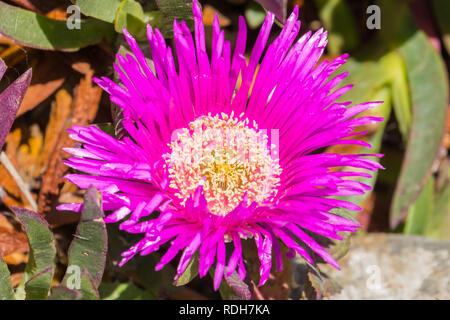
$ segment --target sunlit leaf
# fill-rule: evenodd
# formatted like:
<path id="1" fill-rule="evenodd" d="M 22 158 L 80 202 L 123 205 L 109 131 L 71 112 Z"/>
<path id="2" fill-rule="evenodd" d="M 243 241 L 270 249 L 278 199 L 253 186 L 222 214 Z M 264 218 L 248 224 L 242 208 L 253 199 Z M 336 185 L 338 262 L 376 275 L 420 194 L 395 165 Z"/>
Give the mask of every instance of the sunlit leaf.
<path id="1" fill-rule="evenodd" d="M 413 114 L 411 130 L 404 161 L 394 196 L 391 213 L 391 226 L 394 227 L 405 218 L 408 208 L 417 197 L 431 173 L 431 168 L 437 155 L 445 128 L 446 112 L 448 97 L 447 81 L 444 66 L 440 57 L 430 44 L 424 34 L 420 30 L 406 42 L 400 49 L 400 53 L 403 57 L 408 71 L 408 79 L 410 87 Z"/>
<path id="2" fill-rule="evenodd" d="M 144 12 L 142 7 L 137 1 L 131 0 L 123 0 L 120 4 L 117 10 L 114 25 L 116 32 L 123 33 L 123 28 L 127 29 L 127 31 L 138 38 L 143 38 L 146 34 L 146 28 Z"/>
<path id="3" fill-rule="evenodd" d="M 94 280 L 86 269 L 87 268 L 83 268 L 83 270 L 81 274 L 80 284 L 80 288 L 78 290 L 81 294 L 82 295 L 81 299 L 84 300 L 99 300 L 100 298 L 98 290 L 97 291 L 98 284 L 94 282 Z"/>
<path id="4" fill-rule="evenodd" d="M 428 219 L 425 230 L 424 235 L 434 238 L 439 239 L 449 239 L 450 237 L 450 184 L 447 184 L 443 190 L 435 196 L 434 209 Z"/>
<path id="5" fill-rule="evenodd" d="M 163 18 L 163 26 L 161 30 L 165 38 L 173 38 L 173 20 L 185 21 L 190 30 L 193 30 L 193 23 L 192 4 L 192 0 L 155 0 L 159 10 L 161 11 Z"/>
<path id="6" fill-rule="evenodd" d="M 410 234 L 423 235 L 426 228 L 427 222 L 432 213 L 434 204 L 434 178 L 431 176 L 423 189 L 418 197 L 415 201 L 409 208 L 408 214 L 406 220 L 404 230 L 403 232 L 406 234 Z"/>
<path id="7" fill-rule="evenodd" d="M 85 268 L 89 274 L 96 287 L 98 287 L 102 278 L 105 266 L 107 247 L 107 240 L 106 227 L 103 219 L 104 215 L 98 198 L 96 189 L 92 187 L 85 193 L 83 208 L 81 215 L 81 219 L 77 227 L 77 231 L 69 249 L 69 260 L 68 267 L 74 266 L 80 268 Z M 66 274 L 62 282 L 67 285 L 70 275 Z"/>
<path id="8" fill-rule="evenodd" d="M 51 283 L 53 276 L 54 271 L 53 267 L 49 267 L 49 268 L 35 275 L 28 280 L 25 284 L 26 300 L 41 300 L 47 297 L 50 290 Z"/>
<path id="9" fill-rule="evenodd" d="M 435 51 L 426 35 L 417 28 L 412 17 L 408 3 L 403 1 L 382 0 L 380 4 L 384 23 L 380 33 L 381 38 L 402 57 L 407 75 L 412 114 L 411 125 L 404 159 L 393 197 L 390 215 L 390 224 L 393 229 L 407 216 L 408 210 L 420 193 L 431 174 L 432 167 L 440 147 L 445 128 L 446 114 L 448 95 L 448 81 L 443 61 L 439 54 Z"/>
<path id="10" fill-rule="evenodd" d="M 174 285 L 179 286 L 185 285 L 186 284 L 190 282 L 197 277 L 199 270 L 199 263 L 198 261 L 199 257 L 198 253 L 195 253 L 191 258 L 188 265 L 182 275 L 179 277 L 174 281 Z"/>
<path id="11" fill-rule="evenodd" d="M 224 281 L 221 282 L 219 289 L 222 299 L 227 300 L 250 300 L 252 297 L 252 293 L 248 284 L 240 280 L 238 273 L 235 271 L 229 277 L 225 277 Z M 212 272 L 209 273 L 213 276 L 215 275 Z"/>
<path id="12" fill-rule="evenodd" d="M 400 132 L 402 135 L 404 142 L 407 142 L 410 131 L 412 114 L 411 113 L 411 104 L 409 92 L 409 88 L 408 84 L 406 71 L 403 60 L 397 53 L 391 56 L 397 60 L 392 63 L 391 73 L 393 78 L 392 79 L 392 91 L 393 107 L 399 127 Z"/>
<path id="13" fill-rule="evenodd" d="M 248 24 L 250 28 L 254 29 L 260 26 L 263 22 L 266 16 L 266 11 L 259 5 L 254 2 L 250 2 L 245 11 L 245 17 Z"/>
<path id="14" fill-rule="evenodd" d="M 74 3 L 80 8 L 81 13 L 87 16 L 99 19 L 108 22 L 112 23 L 115 18 L 116 12 L 122 0 L 70 0 Z"/>
<path id="15" fill-rule="evenodd" d="M 65 21 L 51 19 L 39 14 L 17 7 L 0 2 L 0 33 L 23 45 L 35 48 L 47 50 L 75 51 L 86 46 L 99 43 L 105 38 L 112 38 L 113 29 L 111 24 L 95 19 L 91 19 L 81 20 L 79 29 L 69 29 Z"/>
<path id="16" fill-rule="evenodd" d="M 12 207 L 12 209 L 23 226 L 28 237 L 30 252 L 29 259 L 25 269 L 21 284 L 16 292 L 16 298 L 21 299 L 25 299 L 25 284 L 33 277 L 41 273 L 48 273 L 53 272 L 54 259 L 56 252 L 53 235 L 49 228 L 48 223 L 38 214 L 24 208 Z M 39 279 L 40 284 L 46 282 L 47 280 L 46 287 L 50 288 L 51 278 L 47 276 Z"/>
<path id="17" fill-rule="evenodd" d="M 0 300 L 10 300 L 14 298 L 14 293 L 12 285 L 10 278 L 10 273 L 6 263 L 3 260 L 0 253 Z"/>
<path id="18" fill-rule="evenodd" d="M 81 297 L 81 293 L 75 290 L 67 288 L 68 287 L 62 286 L 57 286 L 52 288 L 51 293 L 47 298 L 47 300 L 79 300 Z"/>

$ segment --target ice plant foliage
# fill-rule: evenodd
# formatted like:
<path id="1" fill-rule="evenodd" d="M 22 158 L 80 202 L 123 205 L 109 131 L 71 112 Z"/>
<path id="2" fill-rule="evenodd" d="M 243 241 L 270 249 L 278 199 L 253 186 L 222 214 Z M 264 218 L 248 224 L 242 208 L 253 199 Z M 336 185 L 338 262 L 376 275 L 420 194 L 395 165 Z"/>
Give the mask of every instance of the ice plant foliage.
<path id="1" fill-rule="evenodd" d="M 241 16 L 233 54 L 216 15 L 213 25 L 211 57 L 206 53 L 205 34 L 200 5 L 194 0 L 195 34 L 194 38 L 184 22 L 174 21 L 175 55 L 179 64 L 176 68 L 173 53 L 158 30 L 147 27 L 154 67 L 153 71 L 146 61 L 135 40 L 125 31 L 125 35 L 134 55 L 117 56 L 118 64 L 114 66 L 122 85 L 105 78 L 95 80 L 123 110 L 126 136 L 119 141 L 95 127 L 74 126 L 70 131 L 70 137 L 83 144 L 79 147 L 65 149 L 74 156 L 65 161 L 68 166 L 87 174 L 69 174 L 66 178 L 84 190 L 93 184 L 102 194 L 104 210 L 113 212 L 105 219 L 107 223 L 121 221 L 120 228 L 130 233 L 143 233 L 142 239 L 122 254 L 121 266 L 137 254 L 147 255 L 167 244 L 168 249 L 155 268 L 160 270 L 181 252 L 176 278 L 183 273 L 194 253 L 199 251 L 199 274 L 202 278 L 215 263 L 214 288 L 218 288 L 223 277 L 237 271 L 242 280 L 246 276 L 242 238 L 255 241 L 260 261 L 261 286 L 268 279 L 274 259 L 276 271 L 283 269 L 279 240 L 313 264 L 309 249 L 315 252 L 325 261 L 337 268 L 337 263 L 308 233 L 314 233 L 327 238 L 340 239 L 339 231 L 356 231 L 358 224 L 329 212 L 335 208 L 361 210 L 357 205 L 332 197 L 364 194 L 371 187 L 350 178 L 371 176 L 368 172 L 383 168 L 368 156 L 382 156 L 377 154 L 351 155 L 317 152 L 328 146 L 346 144 L 370 147 L 367 143 L 353 137 L 362 134 L 356 127 L 382 121 L 376 116 L 356 116 L 381 102 L 369 102 L 349 107 L 350 102 L 336 103 L 337 99 L 349 90 L 351 86 L 335 89 L 347 74 L 329 78 L 345 61 L 347 54 L 330 61 L 318 62 L 327 42 L 327 33 L 322 30 L 297 37 L 300 27 L 296 6 L 277 38 L 266 46 L 275 16 L 268 12 L 248 61 L 244 57 L 246 46 L 246 24 Z M 80 211 L 83 204 L 62 204 L 59 209 Z M 337 167 L 355 168 L 338 172 Z"/>

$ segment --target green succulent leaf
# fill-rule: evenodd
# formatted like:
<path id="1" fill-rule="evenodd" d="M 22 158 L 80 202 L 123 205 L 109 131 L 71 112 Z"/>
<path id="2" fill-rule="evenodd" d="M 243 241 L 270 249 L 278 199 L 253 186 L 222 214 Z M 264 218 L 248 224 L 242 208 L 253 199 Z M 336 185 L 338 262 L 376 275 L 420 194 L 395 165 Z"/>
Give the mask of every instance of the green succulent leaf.
<path id="1" fill-rule="evenodd" d="M 248 24 L 250 28 L 255 29 L 260 26 L 263 22 L 266 16 L 266 11 L 258 4 L 254 2 L 250 2 L 246 9 L 245 10 L 245 17 Z"/>
<path id="2" fill-rule="evenodd" d="M 141 5 L 137 1 L 131 0 L 123 0 L 120 4 L 117 10 L 115 18 L 114 25 L 115 30 L 119 33 L 123 33 L 124 28 L 133 35 L 137 38 L 144 38 L 146 34 L 146 30 L 145 17 L 143 9 Z"/>
<path id="3" fill-rule="evenodd" d="M 229 277 L 224 276 L 225 281 L 221 281 L 219 288 L 219 293 L 223 300 L 250 300 L 252 297 L 252 292 L 248 284 L 241 280 L 240 279 L 238 274 L 235 270 Z M 214 269 L 212 267 L 209 271 L 209 275 L 214 279 L 215 273 Z"/>
<path id="4" fill-rule="evenodd" d="M 100 43 L 105 38 L 109 39 L 113 37 L 113 29 L 111 24 L 95 19 L 80 20 L 80 28 L 76 29 L 69 29 L 65 21 L 51 19 L 39 14 L 17 7 L 0 2 L 0 33 L 23 45 L 30 47 L 47 50 L 76 51 L 81 48 L 94 44 Z"/>
<path id="5" fill-rule="evenodd" d="M 98 290 L 97 291 L 98 284 L 96 284 L 94 280 L 86 269 L 83 269 L 82 274 L 81 272 L 80 287 L 78 290 L 81 294 L 82 296 L 81 300 L 99 300 L 100 296 Z"/>
<path id="6" fill-rule="evenodd" d="M 424 33 L 419 31 L 402 46 L 400 52 L 404 58 L 407 68 L 411 94 L 413 115 L 410 135 L 404 160 L 394 195 L 391 211 L 391 226 L 394 227 L 406 217 L 410 205 L 415 201 L 431 174 L 431 168 L 437 155 L 444 132 L 448 97 L 448 89 L 444 66 L 440 57 L 430 44 Z"/>
<path id="7" fill-rule="evenodd" d="M 87 16 L 95 18 L 110 23 L 114 22 L 117 10 L 122 0 L 70 0 L 80 8 L 81 13 Z"/>
<path id="8" fill-rule="evenodd" d="M 402 57 L 398 54 L 392 54 L 391 58 L 393 59 L 391 64 L 392 82 L 392 91 L 393 107 L 399 127 L 400 132 L 402 135 L 403 140 L 405 143 L 408 139 L 410 131 L 412 114 L 411 106 L 411 102 L 408 83 L 406 70 L 404 64 Z"/>
<path id="9" fill-rule="evenodd" d="M 53 269 L 54 259 L 56 252 L 53 236 L 48 224 L 42 216 L 28 209 L 16 207 L 11 207 L 16 216 L 23 226 L 27 235 L 30 249 L 29 259 L 24 272 L 21 283 L 16 291 L 16 298 L 23 299 L 26 297 L 25 290 L 25 284 L 35 276 L 51 269 Z M 47 285 L 50 289 L 51 277 L 43 277 L 39 280 L 40 286 L 44 280 L 48 281 Z"/>
<path id="10" fill-rule="evenodd" d="M 450 183 L 447 182 L 447 185 L 440 192 L 435 195 L 434 207 L 433 210 L 428 218 L 425 229 L 424 234 L 426 236 L 437 239 L 450 239 L 449 229 L 450 231 Z"/>
<path id="11" fill-rule="evenodd" d="M 85 268 L 91 277 L 96 289 L 100 284 L 105 266 L 107 247 L 107 238 L 106 227 L 103 219 L 104 215 L 101 207 L 102 207 L 95 188 L 91 186 L 86 192 L 80 221 L 77 227 L 75 237 L 70 246 L 69 251 L 69 259 L 68 268 L 76 270 L 77 267 L 80 270 Z M 67 272 L 62 282 L 67 286 L 71 276 Z"/>
<path id="12" fill-rule="evenodd" d="M 406 152 L 394 194 L 391 207 L 390 220 L 391 227 L 394 228 L 406 218 L 410 207 L 417 198 L 431 175 L 431 170 L 439 149 L 444 132 L 448 97 L 448 82 L 444 64 L 441 57 L 434 49 L 425 34 L 417 28 L 412 17 L 408 3 L 404 1 L 381 0 L 380 3 L 384 24 L 380 32 L 381 38 L 387 43 L 400 55 L 404 62 L 409 87 L 408 91 L 410 96 L 412 115 Z"/>
<path id="13" fill-rule="evenodd" d="M 2 258 L 0 253 L 0 300 L 9 300 L 14 299 L 14 292 L 12 284 L 10 278 L 10 273 L 7 265 Z"/>
<path id="14" fill-rule="evenodd" d="M 183 274 L 174 281 L 174 285 L 177 286 L 181 286 L 185 285 L 190 282 L 197 277 L 199 270 L 199 255 L 197 251 L 191 258 L 187 267 Z"/>
<path id="15" fill-rule="evenodd" d="M 193 30 L 194 20 L 193 22 L 192 5 L 192 0 L 155 0 L 159 10 L 162 14 L 163 26 L 159 29 L 163 34 L 165 38 L 173 38 L 173 22 L 175 19 L 179 21 L 185 21 L 190 30 Z"/>
<path id="16" fill-rule="evenodd" d="M 80 300 L 82 295 L 81 294 L 81 293 L 76 290 L 70 289 L 64 286 L 60 285 L 52 288 L 51 293 L 47 298 L 47 300 Z"/>
<path id="17" fill-rule="evenodd" d="M 404 229 L 403 233 L 408 234 L 423 235 L 427 224 L 427 222 L 432 213 L 434 204 L 434 181 L 435 179 L 431 176 L 425 186 L 416 200 L 409 208 L 408 214 L 406 220 Z"/>
<path id="18" fill-rule="evenodd" d="M 51 284 L 53 277 L 54 271 L 53 267 L 49 267 L 49 268 L 37 274 L 29 279 L 25 284 L 26 300 L 41 300 L 45 299 L 48 295 L 50 290 Z"/>

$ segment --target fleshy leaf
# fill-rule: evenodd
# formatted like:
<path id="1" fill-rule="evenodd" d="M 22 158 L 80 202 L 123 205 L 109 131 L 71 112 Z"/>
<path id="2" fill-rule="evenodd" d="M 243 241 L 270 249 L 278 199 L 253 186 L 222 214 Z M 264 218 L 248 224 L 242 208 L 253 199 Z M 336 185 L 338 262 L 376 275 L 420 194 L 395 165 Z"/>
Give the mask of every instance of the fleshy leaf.
<path id="1" fill-rule="evenodd" d="M 76 29 L 69 29 L 65 21 L 51 19 L 39 14 L 17 7 L 0 2 L 0 33 L 23 45 L 35 48 L 46 50 L 75 51 L 86 46 L 99 43 L 105 38 L 111 38 L 113 35 L 113 29 L 111 24 L 95 19 L 80 20 L 80 28 Z"/>
<path id="2" fill-rule="evenodd" d="M 404 58 L 408 73 L 413 113 L 411 130 L 406 152 L 393 200 L 390 219 L 391 227 L 397 226 L 406 216 L 410 205 L 415 201 L 431 174 L 431 168 L 438 153 L 445 128 L 446 113 L 448 97 L 448 86 L 443 63 L 437 52 L 432 47 L 423 32 L 419 31 L 400 48 L 400 53 Z"/>
<path id="3" fill-rule="evenodd" d="M 193 30 L 193 26 L 192 1 L 190 0 L 155 0 L 159 10 L 161 11 L 163 18 L 163 26 L 160 30 L 163 34 L 165 38 L 173 38 L 173 23 L 174 19 L 181 21 L 185 21 L 190 30 Z"/>
<path id="4" fill-rule="evenodd" d="M 427 221 L 431 215 L 433 210 L 434 200 L 434 179 L 432 175 L 416 200 L 409 208 L 408 214 L 406 219 L 405 226 L 403 233 L 410 234 L 423 235 L 426 227 Z"/>
<path id="5" fill-rule="evenodd" d="M 52 288 L 51 293 L 47 298 L 47 300 L 79 300 L 81 297 L 81 293 L 75 290 L 67 288 L 67 287 L 60 285 L 62 286 L 57 286 Z"/>
<path id="6" fill-rule="evenodd" d="M 25 284 L 26 300 L 41 300 L 47 297 L 50 290 L 52 280 L 54 272 L 53 266 L 35 275 L 28 280 Z"/>
<path id="7" fill-rule="evenodd" d="M 0 253 L 0 300 L 9 300 L 14 299 L 14 293 L 12 284 L 10 278 L 10 273 L 6 263 L 3 260 Z"/>
<path id="8" fill-rule="evenodd" d="M 404 142 L 407 142 L 410 131 L 412 114 L 411 111 L 411 104 L 408 84 L 406 71 L 403 60 L 398 54 L 397 54 L 391 56 L 398 61 L 391 64 L 394 67 L 390 70 L 397 70 L 396 72 L 392 72 L 393 79 L 392 80 L 392 91 L 393 107 L 399 127 L 400 132 L 402 135 Z"/>
<path id="9" fill-rule="evenodd" d="M 250 300 L 252 297 L 252 292 L 248 284 L 241 280 L 240 279 L 238 274 L 235 270 L 229 277 L 225 277 L 225 281 L 222 281 L 219 288 L 219 292 L 223 300 Z M 213 278 L 214 274 L 210 268 L 210 273 Z"/>
<path id="10" fill-rule="evenodd" d="M 450 231 L 450 185 L 447 181 L 447 184 L 442 191 L 435 195 L 434 209 L 428 219 L 425 230 L 424 235 L 428 237 L 439 239 L 450 239 L 449 229 Z"/>
<path id="11" fill-rule="evenodd" d="M 266 12 L 265 11 L 261 6 L 254 2 L 250 2 L 245 11 L 245 17 L 248 24 L 250 28 L 254 29 L 261 25 L 263 22 L 266 16 Z"/>
<path id="12" fill-rule="evenodd" d="M 103 219 L 104 215 L 102 210 L 100 201 L 98 198 L 96 188 L 90 187 L 87 191 L 84 197 L 84 202 L 80 221 L 77 227 L 75 237 L 70 246 L 69 251 L 69 260 L 68 267 L 86 268 L 91 277 L 97 289 L 100 284 L 105 266 L 107 247 L 107 238 L 106 227 Z M 66 285 L 70 275 L 66 274 L 62 282 Z"/>
<path id="13" fill-rule="evenodd" d="M 30 68 L 0 94 L 0 150 L 2 146 L 13 123 L 19 107 L 27 90 L 31 80 L 32 72 Z M 4 62 L 0 58 L 0 80 L 6 70 Z"/>
<path id="14" fill-rule="evenodd" d="M 185 285 L 190 282 L 197 277 L 199 270 L 199 263 L 198 261 L 199 257 L 198 253 L 195 253 L 191 258 L 188 265 L 182 275 L 181 275 L 174 281 L 174 285 L 177 286 L 181 286 Z"/>
<path id="15" fill-rule="evenodd" d="M 99 293 L 97 289 L 98 285 L 94 282 L 94 280 L 86 269 L 84 268 L 81 274 L 80 285 L 80 289 L 78 290 L 82 295 L 82 300 L 99 300 L 100 298 Z"/>
<path id="16" fill-rule="evenodd" d="M 438 153 L 445 128 L 446 113 L 448 97 L 448 80 L 446 76 L 445 67 L 441 57 L 435 50 L 425 34 L 417 28 L 413 19 L 407 2 L 382 0 L 380 4 L 383 15 L 384 26 L 380 31 L 381 38 L 393 48 L 402 57 L 407 74 L 412 114 L 411 125 L 404 159 L 393 197 L 390 215 L 390 224 L 393 229 L 407 217 L 409 208 L 417 198 L 431 174 L 433 164 Z"/>
<path id="17" fill-rule="evenodd" d="M 80 8 L 81 13 L 87 16 L 95 18 L 103 21 L 112 23 L 115 20 L 116 12 L 122 0 L 70 0 Z"/>
<path id="18" fill-rule="evenodd" d="M 24 293 L 25 284 L 33 277 L 45 272 L 53 267 L 56 251 L 54 243 L 53 235 L 49 228 L 48 224 L 42 216 L 30 210 L 24 208 L 12 207 L 12 209 L 23 226 L 27 235 L 30 249 L 29 259 L 24 272 L 21 283 L 16 291 L 16 297 L 20 299 L 25 298 L 25 291 Z M 51 277 L 43 277 L 38 281 L 48 281 L 48 288 L 50 288 L 51 281 Z"/>
<path id="19" fill-rule="evenodd" d="M 123 0 L 120 4 L 117 10 L 114 24 L 115 32 L 122 33 L 124 28 L 133 35 L 138 38 L 144 38 L 146 34 L 146 25 L 144 21 L 145 18 L 143 9 L 140 4 L 136 1 L 132 0 Z"/>

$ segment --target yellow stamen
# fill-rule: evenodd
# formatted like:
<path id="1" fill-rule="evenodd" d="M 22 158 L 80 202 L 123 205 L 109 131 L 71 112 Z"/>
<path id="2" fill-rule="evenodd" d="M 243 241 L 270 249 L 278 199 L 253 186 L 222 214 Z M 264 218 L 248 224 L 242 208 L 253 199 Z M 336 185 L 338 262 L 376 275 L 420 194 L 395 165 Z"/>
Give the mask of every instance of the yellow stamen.
<path id="1" fill-rule="evenodd" d="M 170 180 L 170 187 L 177 190 L 176 196 L 182 200 L 182 205 L 192 195 L 199 185 L 203 182 L 204 195 L 207 201 L 209 210 L 214 214 L 223 216 L 232 211 L 243 199 L 246 193 L 248 199 L 247 204 L 267 202 L 272 200 L 276 193 L 279 185 L 281 170 L 277 160 L 270 156 L 274 153 L 275 145 L 268 146 L 268 136 L 258 129 L 254 122 L 254 128 L 248 128 L 249 120 L 233 118 L 233 113 L 230 115 L 202 116 L 189 124 L 189 129 L 184 128 L 169 145 L 171 153 L 166 159 Z"/>

